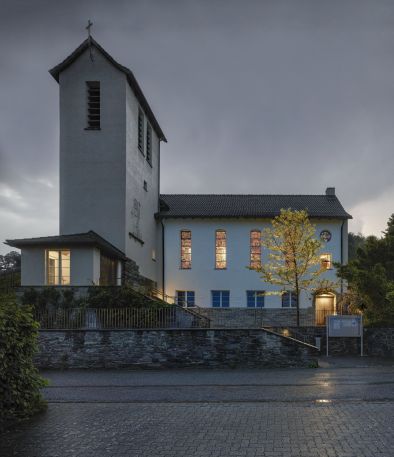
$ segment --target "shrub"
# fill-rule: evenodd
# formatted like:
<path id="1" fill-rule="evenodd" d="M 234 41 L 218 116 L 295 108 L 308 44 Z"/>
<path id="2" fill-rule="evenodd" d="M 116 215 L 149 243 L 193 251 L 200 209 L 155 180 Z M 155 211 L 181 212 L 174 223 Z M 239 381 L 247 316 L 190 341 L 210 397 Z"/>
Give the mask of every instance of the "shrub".
<path id="1" fill-rule="evenodd" d="M 17 305 L 14 301 L 1 300 L 0 305 L 0 430 L 9 421 L 28 417 L 42 410 L 45 406 L 39 389 L 47 384 L 33 364 L 33 357 L 37 349 L 38 324 L 33 319 L 30 307 Z"/>

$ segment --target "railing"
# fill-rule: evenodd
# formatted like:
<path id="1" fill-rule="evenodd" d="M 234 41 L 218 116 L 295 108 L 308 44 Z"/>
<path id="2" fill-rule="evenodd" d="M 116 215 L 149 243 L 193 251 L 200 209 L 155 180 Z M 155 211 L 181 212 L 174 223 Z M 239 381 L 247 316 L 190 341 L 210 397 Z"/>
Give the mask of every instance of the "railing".
<path id="1" fill-rule="evenodd" d="M 189 312 L 178 306 L 173 305 L 165 308 L 78 308 L 47 310 L 34 312 L 34 317 L 39 323 L 41 329 L 153 329 L 194 328 L 208 328 L 210 325 L 210 319 Z"/>
<path id="2" fill-rule="evenodd" d="M 0 294 L 9 294 L 13 292 L 16 288 L 20 286 L 20 270 L 16 270 L 14 271 L 9 271 L 0 273 Z"/>

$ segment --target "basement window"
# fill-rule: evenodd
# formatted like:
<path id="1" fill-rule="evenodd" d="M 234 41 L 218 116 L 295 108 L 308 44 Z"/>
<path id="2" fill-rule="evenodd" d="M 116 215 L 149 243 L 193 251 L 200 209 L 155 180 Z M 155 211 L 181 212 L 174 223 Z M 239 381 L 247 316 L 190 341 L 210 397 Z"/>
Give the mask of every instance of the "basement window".
<path id="1" fill-rule="evenodd" d="M 92 130 L 99 130 L 100 128 L 100 81 L 86 81 L 87 97 L 87 129 Z"/>

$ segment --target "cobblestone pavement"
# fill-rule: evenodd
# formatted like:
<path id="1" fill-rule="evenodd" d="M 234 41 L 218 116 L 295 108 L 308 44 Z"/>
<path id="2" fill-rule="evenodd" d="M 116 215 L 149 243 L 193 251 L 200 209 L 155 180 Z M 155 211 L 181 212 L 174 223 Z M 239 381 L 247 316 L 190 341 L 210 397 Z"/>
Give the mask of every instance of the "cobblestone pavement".
<path id="1" fill-rule="evenodd" d="M 301 457 L 394 457 L 394 365 L 376 367 L 291 370 L 253 370 L 130 372 L 122 371 L 46 373 L 54 385 L 44 393 L 51 400 L 46 413 L 0 436 L 0 456 L 43 457 L 71 456 L 90 457 L 114 456 L 119 457 L 178 457 L 229 457 L 234 456 Z M 249 389 L 247 399 L 240 392 Z M 262 394 L 266 389 L 270 389 L 269 396 Z"/>

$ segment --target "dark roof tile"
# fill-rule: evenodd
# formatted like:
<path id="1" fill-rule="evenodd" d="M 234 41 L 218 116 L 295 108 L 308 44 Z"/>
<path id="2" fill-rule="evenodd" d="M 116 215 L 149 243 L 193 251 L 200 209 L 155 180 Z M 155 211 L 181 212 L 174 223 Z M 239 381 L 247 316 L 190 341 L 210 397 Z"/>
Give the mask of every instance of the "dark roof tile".
<path id="1" fill-rule="evenodd" d="M 191 217 L 251 217 L 255 218 L 264 217 L 274 217 L 279 215 L 281 209 L 306 210 L 310 216 L 315 218 L 320 217 L 327 218 L 350 219 L 351 217 L 344 209 L 338 199 L 335 195 L 242 195 L 226 194 L 222 195 L 216 194 L 165 194 L 161 196 L 162 205 L 158 216 L 164 218 Z"/>

